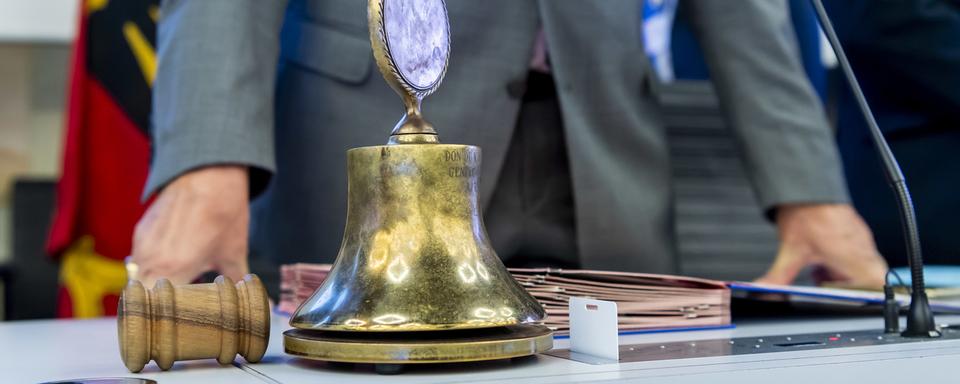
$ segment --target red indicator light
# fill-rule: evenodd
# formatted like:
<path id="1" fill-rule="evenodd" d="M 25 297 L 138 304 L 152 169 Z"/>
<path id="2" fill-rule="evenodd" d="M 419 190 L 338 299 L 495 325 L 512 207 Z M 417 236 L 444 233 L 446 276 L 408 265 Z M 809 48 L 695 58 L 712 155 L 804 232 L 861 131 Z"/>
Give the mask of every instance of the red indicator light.
<path id="1" fill-rule="evenodd" d="M 828 340 L 831 341 L 835 341 L 839 340 L 839 337 L 829 337 Z"/>

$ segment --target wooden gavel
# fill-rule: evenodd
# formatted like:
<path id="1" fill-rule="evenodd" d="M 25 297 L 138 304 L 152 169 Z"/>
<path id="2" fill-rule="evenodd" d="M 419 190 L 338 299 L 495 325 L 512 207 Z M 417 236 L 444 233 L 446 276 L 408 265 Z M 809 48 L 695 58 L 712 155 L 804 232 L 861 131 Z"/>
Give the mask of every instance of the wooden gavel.
<path id="1" fill-rule="evenodd" d="M 126 367 L 133 373 L 140 372 L 151 359 L 163 370 L 169 369 L 175 361 L 214 358 L 221 364 L 229 364 L 238 353 L 251 363 L 258 362 L 264 354 L 269 340 L 270 324 L 270 311 L 266 292 L 258 277 L 250 274 L 235 284 L 228 277 L 218 276 L 213 283 L 174 286 L 166 279 L 159 280 L 152 289 L 145 289 L 138 280 L 130 280 L 124 290 L 118 306 L 118 332 L 121 357 Z"/>

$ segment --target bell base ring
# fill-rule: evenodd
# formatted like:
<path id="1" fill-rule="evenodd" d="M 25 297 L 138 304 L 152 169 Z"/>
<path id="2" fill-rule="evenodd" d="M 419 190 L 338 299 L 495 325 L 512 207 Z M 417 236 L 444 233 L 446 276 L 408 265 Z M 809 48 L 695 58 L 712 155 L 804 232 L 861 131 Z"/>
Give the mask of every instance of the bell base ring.
<path id="1" fill-rule="evenodd" d="M 548 351 L 553 347 L 552 331 L 543 325 L 521 324 L 501 327 L 461 330 L 413 332 L 353 332 L 292 329 L 284 332 L 284 349 L 287 354 L 307 359 L 335 362 L 376 364 L 380 365 L 446 363 L 506 359 L 531 355 Z"/>

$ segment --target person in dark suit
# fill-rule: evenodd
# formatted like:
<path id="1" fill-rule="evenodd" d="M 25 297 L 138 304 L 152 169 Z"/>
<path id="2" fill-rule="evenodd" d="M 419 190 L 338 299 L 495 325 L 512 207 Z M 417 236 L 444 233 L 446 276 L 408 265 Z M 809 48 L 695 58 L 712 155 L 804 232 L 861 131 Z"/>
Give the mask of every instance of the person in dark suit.
<path id="1" fill-rule="evenodd" d="M 826 2 L 827 9 L 877 121 L 901 166 L 914 200 L 926 264 L 960 264 L 960 237 L 956 233 L 956 218 L 960 216 L 960 199 L 956 198 L 960 183 L 960 40 L 960 0 L 877 1 L 855 0 Z M 906 264 L 905 245 L 895 198 L 887 185 L 882 165 L 873 146 L 862 115 L 844 82 L 838 110 L 838 140 L 853 201 L 877 236 L 878 248 L 890 264 L 901 266 Z"/>
<path id="2" fill-rule="evenodd" d="M 400 112 L 397 96 L 372 71 L 365 2 L 356 0 L 245 0 L 167 0 L 162 5 L 158 39 L 158 69 L 154 91 L 153 138 L 155 153 L 145 195 L 158 198 L 135 229 L 133 259 L 147 284 L 161 275 L 183 283 L 211 268 L 235 278 L 248 271 L 248 232 L 251 260 L 272 265 L 300 261 L 331 262 L 342 238 L 346 198 L 344 150 L 383 142 Z M 448 1 L 452 35 L 452 57 L 444 85 L 425 103 L 425 111 L 445 142 L 476 144 L 484 149 L 480 202 L 494 247 L 508 265 L 542 265 L 666 273 L 676 272 L 671 221 L 671 194 L 666 139 L 656 100 L 656 79 L 640 36 L 642 2 L 634 0 L 568 1 Z M 764 281 L 788 283 L 808 264 L 822 264 L 852 285 L 881 285 L 886 266 L 876 251 L 870 232 L 849 203 L 832 132 L 796 55 L 795 40 L 786 32 L 789 21 L 784 1 L 758 0 L 731 2 L 689 0 L 684 5 L 700 39 L 727 117 L 744 149 L 747 167 L 761 204 L 777 222 L 783 246 Z"/>

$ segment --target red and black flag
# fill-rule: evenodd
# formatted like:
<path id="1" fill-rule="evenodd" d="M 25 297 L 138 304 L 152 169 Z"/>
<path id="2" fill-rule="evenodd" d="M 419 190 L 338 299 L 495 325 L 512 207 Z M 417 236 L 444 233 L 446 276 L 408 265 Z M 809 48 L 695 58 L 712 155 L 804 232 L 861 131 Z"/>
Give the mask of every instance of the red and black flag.
<path id="1" fill-rule="evenodd" d="M 151 89 L 156 69 L 155 48 L 156 25 L 159 17 L 158 0 L 81 0 L 80 21 L 73 51 L 62 175 L 57 188 L 56 212 L 47 245 L 48 252 L 60 259 L 60 289 L 58 311 L 59 317 L 91 317 L 115 314 L 117 298 L 126 282 L 123 260 L 130 252 L 134 226 L 146 207 L 139 199 L 147 175 L 150 155 L 149 134 L 149 117 L 151 106 Z"/>

